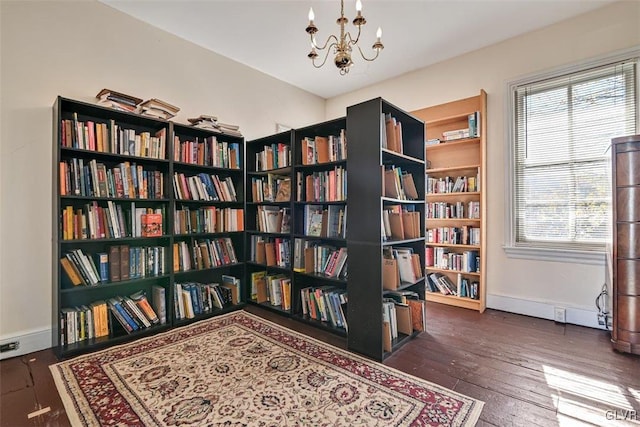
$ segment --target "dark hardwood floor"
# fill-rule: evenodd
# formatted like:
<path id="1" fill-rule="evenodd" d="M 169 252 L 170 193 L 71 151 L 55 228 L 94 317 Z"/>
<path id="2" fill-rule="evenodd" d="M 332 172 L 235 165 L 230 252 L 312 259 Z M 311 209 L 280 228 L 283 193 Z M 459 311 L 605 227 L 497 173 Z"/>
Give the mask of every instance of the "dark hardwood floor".
<path id="1" fill-rule="evenodd" d="M 403 347 L 385 361 L 387 365 L 486 402 L 478 426 L 572 426 L 576 425 L 611 426 L 640 425 L 640 357 L 617 353 L 612 350 L 608 332 L 491 310 L 481 314 L 469 310 L 428 303 L 428 330 Z M 65 426 L 69 423 L 48 367 L 57 360 L 50 349 L 0 362 L 0 426 Z M 345 339 L 254 306 L 247 306 L 249 311 L 342 348 L 346 346 Z"/>

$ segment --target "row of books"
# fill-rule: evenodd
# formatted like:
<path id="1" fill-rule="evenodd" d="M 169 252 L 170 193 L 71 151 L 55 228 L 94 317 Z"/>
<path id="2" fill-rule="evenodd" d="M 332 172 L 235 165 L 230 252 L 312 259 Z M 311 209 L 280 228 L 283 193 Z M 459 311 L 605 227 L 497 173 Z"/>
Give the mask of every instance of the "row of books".
<path id="1" fill-rule="evenodd" d="M 401 200 L 417 200 L 419 197 L 412 174 L 404 171 L 399 167 L 393 166 L 384 170 L 383 176 L 384 184 L 383 193 L 385 197 L 388 197 Z"/>
<path id="2" fill-rule="evenodd" d="M 405 206 L 395 205 L 389 205 L 384 208 L 382 212 L 382 231 L 384 240 L 399 240 L 419 238 L 422 234 L 421 221 L 421 215 L 420 211 L 410 210 L 415 208 L 410 205 Z"/>
<path id="3" fill-rule="evenodd" d="M 231 143 L 224 141 L 218 141 L 216 136 L 210 136 L 203 138 L 195 137 L 195 140 L 183 140 L 178 136 L 174 136 L 173 157 L 174 161 L 203 166 L 237 169 L 241 168 L 241 157 L 242 153 L 238 143 Z"/>
<path id="4" fill-rule="evenodd" d="M 126 129 L 117 124 L 113 119 L 103 123 L 89 120 L 83 122 L 78 119 L 78 114 L 74 112 L 72 119 L 62 119 L 60 132 L 62 147 L 80 149 L 122 155 L 126 155 L 156 159 L 166 159 L 166 128 L 162 128 L 152 135 L 150 131 L 137 133 L 134 129 Z"/>
<path id="5" fill-rule="evenodd" d="M 347 197 L 347 170 L 341 166 L 339 166 L 327 171 L 312 172 L 314 173 L 304 176 L 303 172 L 298 172 L 296 177 L 297 181 L 297 201 L 320 202 L 345 201 Z"/>
<path id="6" fill-rule="evenodd" d="M 314 138 L 308 137 L 303 138 L 301 142 L 301 159 L 303 165 L 311 165 L 346 160 L 347 156 L 347 144 L 346 133 L 343 128 L 337 136 L 315 136 Z"/>
<path id="7" fill-rule="evenodd" d="M 475 250 L 464 251 L 460 253 L 455 252 L 451 252 L 449 248 L 441 247 L 428 247 L 425 249 L 426 255 L 426 267 L 433 267 L 441 269 L 457 271 L 473 273 L 478 273 L 480 270 L 480 259 L 479 252 Z"/>
<path id="8" fill-rule="evenodd" d="M 106 302 L 114 316 L 128 333 L 139 330 L 149 328 L 153 325 L 160 323 L 160 319 L 156 312 L 151 305 L 144 293 L 140 292 L 129 297 L 116 297 L 108 299 Z"/>
<path id="9" fill-rule="evenodd" d="M 415 332 L 426 331 L 426 304 L 424 300 L 418 299 L 418 294 L 414 292 L 409 292 L 409 294 L 401 295 L 400 298 L 407 302 L 399 302 L 396 296 L 387 293 L 383 299 L 382 308 L 383 330 L 383 350 L 387 352 L 391 352 L 393 347 L 393 343 L 401 334 L 406 335 L 411 335 Z"/>
<path id="10" fill-rule="evenodd" d="M 424 272 L 419 254 L 414 253 L 412 248 L 408 247 L 392 247 L 388 246 L 383 248 L 383 257 L 382 261 L 383 269 L 382 279 L 383 289 L 392 290 L 398 289 L 400 286 L 417 283 L 420 279 L 424 277 Z"/>
<path id="11" fill-rule="evenodd" d="M 150 328 L 154 325 L 166 323 L 166 316 L 164 287 L 153 286 L 153 301 L 150 302 L 143 291 L 139 291 L 129 296 L 118 296 L 105 300 L 99 300 L 86 305 L 62 308 L 60 314 L 60 325 L 61 343 L 67 345 L 85 340 L 108 336 L 114 329 L 114 318 L 127 333 L 142 329 Z"/>
<path id="12" fill-rule="evenodd" d="M 114 238 L 135 237 L 156 237 L 164 235 L 164 208 L 137 208 L 135 202 L 131 202 L 130 208 L 126 208 L 120 203 L 109 200 L 105 206 L 100 206 L 97 201 L 85 204 L 83 208 L 76 208 L 72 206 L 64 206 L 62 213 L 62 240 Z"/>
<path id="13" fill-rule="evenodd" d="M 397 152 L 398 153 L 403 153 L 403 146 L 402 127 L 401 123 L 389 113 L 382 113 L 381 118 L 381 132 L 382 140 L 381 142 L 382 148 Z"/>
<path id="14" fill-rule="evenodd" d="M 442 136 L 438 138 L 433 138 L 426 141 L 426 145 L 435 145 L 444 142 L 452 141 L 469 138 L 478 138 L 481 134 L 481 127 L 480 112 L 476 111 L 467 116 L 467 127 L 458 129 L 447 130 L 442 132 Z"/>
<path id="15" fill-rule="evenodd" d="M 475 176 L 459 176 L 454 178 L 449 176 L 437 178 L 427 178 L 426 182 L 427 188 L 427 194 L 453 193 L 462 192 L 475 192 L 479 191 L 479 174 Z"/>
<path id="16" fill-rule="evenodd" d="M 190 245 L 184 241 L 173 243 L 173 272 L 180 272 L 206 269 L 238 263 L 238 259 L 232 242 L 230 238 L 224 236 L 224 238 L 196 240 Z"/>
<path id="17" fill-rule="evenodd" d="M 202 207 L 193 209 L 187 206 L 183 206 L 176 209 L 174 213 L 174 233 L 179 234 L 202 233 L 214 233 L 244 231 L 244 210 L 241 208 L 221 208 L 213 206 Z"/>
<path id="18" fill-rule="evenodd" d="M 321 286 L 319 287 L 307 287 L 300 290 L 301 298 L 301 306 L 303 315 L 316 320 L 329 323 L 333 328 L 343 328 L 348 331 L 347 316 L 347 307 L 348 301 L 347 292 L 345 289 L 332 286 Z"/>
<path id="19" fill-rule="evenodd" d="M 174 283 L 174 307 L 177 320 L 191 319 L 199 315 L 211 313 L 216 309 L 221 309 L 225 307 L 238 304 L 240 292 L 240 279 L 234 276 L 226 275 L 221 275 L 221 283 L 204 283 L 196 282 Z"/>
<path id="20" fill-rule="evenodd" d="M 304 234 L 313 237 L 342 238 L 346 238 L 347 205 L 330 205 L 326 206 L 320 205 L 305 205 L 304 210 Z"/>
<path id="21" fill-rule="evenodd" d="M 281 143 L 273 144 L 269 146 L 264 146 L 263 150 L 255 154 L 255 171 L 266 171 L 275 169 L 284 168 L 291 166 L 291 151 L 289 145 Z"/>
<path id="22" fill-rule="evenodd" d="M 427 212 L 426 217 L 430 219 L 480 219 L 480 201 L 470 201 L 466 203 L 462 201 L 455 202 L 457 203 L 435 202 L 426 203 Z"/>
<path id="23" fill-rule="evenodd" d="M 336 247 L 302 239 L 294 239 L 293 269 L 298 272 L 323 275 L 330 278 L 347 279 L 347 261 L 348 255 L 346 247 Z"/>
<path id="24" fill-rule="evenodd" d="M 177 199 L 182 200 L 222 201 L 229 202 L 237 201 L 237 195 L 233 181 L 230 177 L 222 178 L 215 174 L 210 174 L 202 173 L 192 176 L 187 176 L 183 173 L 175 172 L 173 181 L 174 193 Z"/>
<path id="25" fill-rule="evenodd" d="M 118 245 L 109 247 L 109 252 L 100 252 L 92 255 L 86 254 L 80 249 L 74 249 L 65 253 L 64 257 L 60 259 L 61 265 L 72 285 L 79 285 L 94 286 L 102 283 L 164 275 L 168 273 L 164 260 L 166 248 L 161 246 L 133 247 L 126 245 Z"/>
<path id="26" fill-rule="evenodd" d="M 443 227 L 428 229 L 426 231 L 426 241 L 429 243 L 454 244 L 459 245 L 480 245 L 480 228 L 466 225 L 458 227 Z"/>
<path id="27" fill-rule="evenodd" d="M 290 201 L 291 185 L 291 181 L 290 177 L 268 173 L 266 176 L 256 177 L 252 177 L 251 182 L 251 186 L 252 202 L 285 202 Z"/>
<path id="28" fill-rule="evenodd" d="M 283 268 L 290 268 L 291 264 L 290 239 L 275 237 L 277 238 L 255 235 L 251 235 L 251 260 L 256 263 L 268 266 L 275 266 Z"/>
<path id="29" fill-rule="evenodd" d="M 457 274 L 456 283 L 455 283 L 446 275 L 438 273 L 432 273 L 428 275 L 427 285 L 429 293 L 430 292 L 440 293 L 444 295 L 450 295 L 478 300 L 479 298 L 479 282 L 465 277 L 461 274 Z"/>
<path id="30" fill-rule="evenodd" d="M 164 173 L 159 171 L 146 169 L 141 165 L 135 163 L 123 162 L 110 168 L 92 158 L 86 165 L 83 158 L 73 158 L 68 160 L 61 161 L 59 166 L 60 182 L 60 196 L 73 195 L 88 197 L 131 198 L 148 199 L 159 199 L 164 198 Z"/>
<path id="31" fill-rule="evenodd" d="M 278 306 L 283 310 L 291 310 L 291 278 L 284 274 L 268 274 L 267 271 L 255 271 L 250 274 L 251 286 L 251 299 L 260 304 L 267 303 L 273 306 Z"/>
<path id="32" fill-rule="evenodd" d="M 281 208 L 283 207 L 264 205 L 266 206 L 258 206 L 256 214 L 256 222 L 258 231 L 269 233 L 290 233 L 291 219 L 290 208 Z"/>

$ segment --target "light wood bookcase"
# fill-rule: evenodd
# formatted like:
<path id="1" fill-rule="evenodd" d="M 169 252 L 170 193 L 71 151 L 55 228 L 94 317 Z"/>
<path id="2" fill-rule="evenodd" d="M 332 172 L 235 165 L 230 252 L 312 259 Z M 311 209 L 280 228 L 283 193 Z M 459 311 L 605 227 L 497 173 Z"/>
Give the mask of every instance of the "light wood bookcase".
<path id="1" fill-rule="evenodd" d="M 439 292 L 426 292 L 426 300 L 477 310 L 483 312 L 486 306 L 486 182 L 486 131 L 487 127 L 486 100 L 487 96 L 485 91 L 481 90 L 479 95 L 413 111 L 412 115 L 424 121 L 426 140 L 441 138 L 440 144 L 426 145 L 427 178 L 439 178 L 451 177 L 455 180 L 459 176 L 475 176 L 480 185 L 477 191 L 426 193 L 427 208 L 431 203 L 443 203 L 454 205 L 459 202 L 465 206 L 465 218 L 430 218 L 427 214 L 426 225 L 427 230 L 441 228 L 461 228 L 465 226 L 479 228 L 479 242 L 472 245 L 447 242 L 441 243 L 427 241 L 426 248 L 442 248 L 450 254 L 460 254 L 466 251 L 476 251 L 479 255 L 479 272 L 464 272 L 427 266 L 426 270 L 427 274 L 435 272 L 446 276 L 456 285 L 459 274 L 470 282 L 478 282 L 477 299 L 443 294 Z M 443 141 L 443 132 L 467 128 L 469 115 L 479 111 L 479 129 L 478 136 L 448 141 Z M 469 202 L 480 202 L 478 218 L 468 219 L 467 207 Z"/>

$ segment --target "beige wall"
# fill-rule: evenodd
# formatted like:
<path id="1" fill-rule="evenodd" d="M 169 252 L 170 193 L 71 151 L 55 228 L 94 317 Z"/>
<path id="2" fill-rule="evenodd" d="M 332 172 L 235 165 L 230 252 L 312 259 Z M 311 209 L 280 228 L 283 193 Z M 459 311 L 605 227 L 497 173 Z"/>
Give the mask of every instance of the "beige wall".
<path id="1" fill-rule="evenodd" d="M 476 95 L 482 87 L 488 94 L 488 162 L 487 166 L 488 218 L 487 284 L 489 305 L 505 302 L 502 297 L 513 298 L 510 308 L 514 311 L 527 312 L 538 303 L 595 311 L 594 300 L 604 282 L 604 266 L 513 259 L 506 256 L 502 247 L 505 242 L 503 223 L 505 219 L 505 154 L 507 150 L 505 135 L 505 94 L 506 82 L 515 78 L 606 54 L 615 51 L 640 45 L 640 2 L 631 1 L 617 3 L 540 30 L 422 69 L 346 95 L 333 98 L 327 101 L 327 118 L 342 116 L 345 106 L 379 96 L 408 111 Z M 518 307 L 519 300 L 525 300 L 522 308 Z"/>
<path id="2" fill-rule="evenodd" d="M 298 127 L 324 120 L 325 100 L 313 95 L 138 21 L 103 4 L 93 1 L 0 1 L 1 72 L 0 212 L 0 341 L 20 335 L 36 334 L 51 329 L 51 230 L 52 106 L 57 95 L 93 102 L 95 94 L 104 87 L 131 94 L 145 99 L 156 97 L 182 108 L 176 121 L 186 122 L 186 118 L 204 114 L 215 114 L 223 122 L 239 124 L 246 138 L 250 139 L 274 133 L 276 122 Z"/>

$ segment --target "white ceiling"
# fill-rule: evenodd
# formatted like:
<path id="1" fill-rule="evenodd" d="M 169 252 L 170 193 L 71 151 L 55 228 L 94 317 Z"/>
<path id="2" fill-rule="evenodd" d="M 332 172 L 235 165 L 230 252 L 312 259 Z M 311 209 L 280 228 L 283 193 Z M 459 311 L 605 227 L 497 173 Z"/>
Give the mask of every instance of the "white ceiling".
<path id="1" fill-rule="evenodd" d="M 382 27 L 385 48 L 375 62 L 366 62 L 354 51 L 354 65 L 348 75 L 341 76 L 330 57 L 323 68 L 315 69 L 307 57 L 310 47 L 309 38 L 305 31 L 309 7 L 314 7 L 315 23 L 319 30 L 316 39 L 320 45 L 331 34 L 335 34 L 339 28 L 334 21 L 339 17 L 340 5 L 339 0 L 173 0 L 155 1 L 133 0 L 100 0 L 112 7 L 182 38 L 322 97 L 328 98 L 360 88 L 537 29 L 605 5 L 613 0 L 363 0 L 363 14 L 367 20 L 361 38 L 362 50 L 369 54 L 378 26 Z M 345 16 L 351 21 L 355 15 L 355 0 L 345 0 Z"/>

